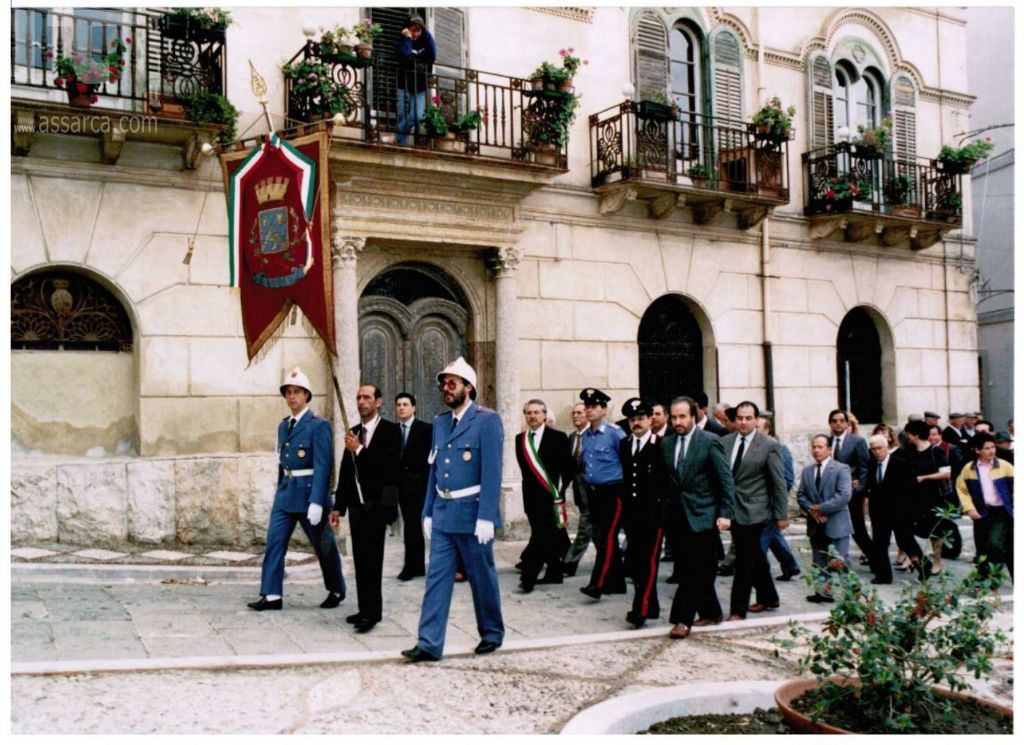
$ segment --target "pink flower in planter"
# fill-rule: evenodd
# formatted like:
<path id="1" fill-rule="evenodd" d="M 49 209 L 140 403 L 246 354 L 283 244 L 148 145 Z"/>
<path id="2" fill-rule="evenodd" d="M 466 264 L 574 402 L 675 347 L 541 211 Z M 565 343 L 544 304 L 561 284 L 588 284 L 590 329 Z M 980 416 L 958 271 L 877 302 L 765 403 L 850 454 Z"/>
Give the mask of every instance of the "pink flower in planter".
<path id="1" fill-rule="evenodd" d="M 89 101 L 92 105 L 98 102 L 98 96 L 94 94 L 94 95 L 90 96 Z"/>
<path id="2" fill-rule="evenodd" d="M 64 79 L 60 77 L 59 77 L 55 79 L 54 84 L 59 88 L 63 88 L 64 83 Z"/>
<path id="3" fill-rule="evenodd" d="M 826 198 L 830 199 L 835 197 L 835 191 L 831 189 L 826 192 Z"/>
<path id="4" fill-rule="evenodd" d="M 440 105 L 441 101 L 440 97 L 436 95 L 435 94 L 432 98 L 432 103 L 435 105 Z"/>
<path id="5" fill-rule="evenodd" d="M 79 93 L 84 93 L 88 91 L 88 85 L 82 82 L 76 82 L 75 85 L 76 91 Z"/>
<path id="6" fill-rule="evenodd" d="M 129 45 L 133 42 L 132 41 L 130 37 L 126 37 L 123 42 L 127 45 Z"/>
<path id="7" fill-rule="evenodd" d="M 82 62 L 83 60 L 83 56 L 79 54 L 74 56 L 74 61 L 77 62 Z"/>
<path id="8" fill-rule="evenodd" d="M 52 59 L 54 56 L 53 52 L 51 51 L 50 51 L 46 53 L 46 58 L 48 59 Z"/>
<path id="9" fill-rule="evenodd" d="M 317 78 L 317 74 L 311 71 L 308 75 L 308 79 L 311 80 L 315 81 Z"/>

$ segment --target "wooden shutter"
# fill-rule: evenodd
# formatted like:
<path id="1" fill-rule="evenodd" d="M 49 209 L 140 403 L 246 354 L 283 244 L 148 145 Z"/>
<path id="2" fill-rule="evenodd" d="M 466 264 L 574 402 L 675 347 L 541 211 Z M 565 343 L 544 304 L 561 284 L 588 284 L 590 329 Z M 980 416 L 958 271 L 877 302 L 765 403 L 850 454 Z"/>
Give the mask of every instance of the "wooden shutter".
<path id="1" fill-rule="evenodd" d="M 423 17 L 424 8 L 401 8 L 373 7 L 365 11 L 363 17 L 381 25 L 383 31 L 374 43 L 371 89 L 370 95 L 373 107 L 381 118 L 394 117 L 396 96 L 397 61 L 394 48 L 401 34 L 401 30 L 410 16 L 416 14 Z M 390 122 L 389 126 L 394 126 L 394 122 Z M 387 122 L 381 121 L 382 126 Z"/>
<path id="2" fill-rule="evenodd" d="M 897 160 L 913 164 L 916 160 L 916 90 L 911 80 L 906 75 L 898 75 L 891 82 L 890 97 L 893 107 L 893 140 L 894 154 Z"/>
<path id="3" fill-rule="evenodd" d="M 834 144 L 835 131 L 833 113 L 833 72 L 831 62 L 822 54 L 815 54 L 808 60 L 808 82 L 810 90 L 809 101 L 810 120 L 809 124 L 810 144 L 812 150 L 828 147 Z"/>
<path id="4" fill-rule="evenodd" d="M 461 71 L 453 70 L 446 68 L 465 68 L 465 24 L 463 11 L 453 8 L 436 7 L 432 9 L 432 31 L 437 49 L 436 66 L 440 75 L 456 77 L 461 77 Z"/>
<path id="5" fill-rule="evenodd" d="M 714 36 L 712 49 L 714 85 L 713 111 L 715 118 L 742 121 L 742 82 L 741 78 L 742 64 L 741 47 L 735 36 L 730 31 L 720 31 Z"/>
<path id="6" fill-rule="evenodd" d="M 653 13 L 644 11 L 637 20 L 635 43 L 636 65 L 636 100 L 642 100 L 656 93 L 668 94 L 668 40 L 667 29 L 659 17 Z"/>

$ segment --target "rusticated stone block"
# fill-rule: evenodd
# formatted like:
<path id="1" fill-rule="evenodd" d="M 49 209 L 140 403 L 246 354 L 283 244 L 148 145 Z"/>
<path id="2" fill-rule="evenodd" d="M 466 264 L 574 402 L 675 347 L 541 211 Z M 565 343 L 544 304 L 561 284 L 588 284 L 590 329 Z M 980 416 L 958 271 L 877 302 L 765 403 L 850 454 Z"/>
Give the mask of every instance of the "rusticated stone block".
<path id="1" fill-rule="evenodd" d="M 277 457 L 273 454 L 251 456 L 239 459 L 240 492 L 238 509 L 239 517 L 240 545 L 264 544 L 277 481 Z"/>
<path id="2" fill-rule="evenodd" d="M 63 543 L 93 546 L 122 541 L 127 537 L 127 469 L 125 461 L 94 463 L 76 463 L 58 467 L 56 480 L 57 500 L 58 538 Z"/>
<path id="3" fill-rule="evenodd" d="M 173 542 L 175 535 L 175 471 L 174 462 L 170 460 L 142 460 L 127 464 L 128 495 L 128 536 L 130 540 L 144 544 L 155 544 Z"/>
<path id="4" fill-rule="evenodd" d="M 58 536 L 57 503 L 57 469 L 56 465 L 34 464 L 12 464 L 11 475 L 11 541 L 56 540 Z"/>
<path id="5" fill-rule="evenodd" d="M 200 457 L 175 461 L 175 532 L 178 541 L 185 544 L 201 543 L 235 545 L 239 537 L 239 460 L 234 458 Z"/>

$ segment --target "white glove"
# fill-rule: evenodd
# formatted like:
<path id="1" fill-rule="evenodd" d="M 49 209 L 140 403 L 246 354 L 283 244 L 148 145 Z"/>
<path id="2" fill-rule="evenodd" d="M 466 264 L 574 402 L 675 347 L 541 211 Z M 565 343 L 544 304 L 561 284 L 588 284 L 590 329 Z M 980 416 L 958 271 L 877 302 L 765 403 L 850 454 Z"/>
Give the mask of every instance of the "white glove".
<path id="1" fill-rule="evenodd" d="M 311 503 L 308 508 L 307 513 L 307 518 L 311 525 L 314 526 L 318 525 L 322 518 L 323 512 L 323 507 L 317 503 Z"/>
<path id="2" fill-rule="evenodd" d="M 432 531 L 432 517 L 428 516 L 422 519 L 422 528 L 425 539 L 430 540 Z"/>
<path id="3" fill-rule="evenodd" d="M 494 539 L 494 523 L 491 521 L 478 519 L 476 523 L 475 534 L 480 544 L 483 545 Z"/>

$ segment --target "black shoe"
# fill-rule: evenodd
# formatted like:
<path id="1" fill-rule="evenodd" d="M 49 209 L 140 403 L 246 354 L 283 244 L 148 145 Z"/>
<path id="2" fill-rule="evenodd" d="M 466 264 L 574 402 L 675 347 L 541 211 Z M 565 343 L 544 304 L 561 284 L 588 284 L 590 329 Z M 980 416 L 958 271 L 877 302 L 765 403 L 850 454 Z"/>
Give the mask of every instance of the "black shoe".
<path id="1" fill-rule="evenodd" d="M 337 607 L 345 598 L 345 593 L 337 594 L 330 592 L 325 600 L 320 605 L 321 608 L 329 609 Z"/>
<path id="2" fill-rule="evenodd" d="M 487 654 L 491 653 L 498 649 L 501 645 L 501 642 L 497 642 L 486 640 L 482 640 L 475 648 L 474 653 L 478 655 Z"/>
<path id="3" fill-rule="evenodd" d="M 578 566 L 578 561 L 574 562 L 563 562 L 562 567 L 562 572 L 564 577 L 574 577 L 576 573 Z"/>
<path id="4" fill-rule="evenodd" d="M 365 618 L 361 612 L 356 613 L 346 617 L 346 622 L 352 624 L 356 624 L 362 622 Z"/>
<path id="5" fill-rule="evenodd" d="M 870 583 L 875 585 L 888 584 L 892 584 L 894 580 L 890 579 L 881 579 L 876 577 L 871 579 Z"/>
<path id="6" fill-rule="evenodd" d="M 562 576 L 552 576 L 546 575 L 537 580 L 535 584 L 547 585 L 548 584 L 562 584 L 563 580 Z"/>
<path id="7" fill-rule="evenodd" d="M 794 577 L 800 574 L 800 570 L 796 570 L 798 571 L 792 573 L 784 571 L 782 574 L 775 577 L 776 581 L 790 581 Z"/>
<path id="8" fill-rule="evenodd" d="M 596 600 L 599 600 L 601 596 L 601 591 L 592 585 L 587 585 L 587 586 L 580 588 L 580 592 Z"/>
<path id="9" fill-rule="evenodd" d="M 865 555 L 861 555 L 859 559 L 859 564 L 862 565 L 869 565 L 870 561 L 869 557 Z"/>
<path id="10" fill-rule="evenodd" d="M 718 567 L 717 574 L 719 576 L 733 576 L 735 571 L 733 566 L 723 566 Z"/>
<path id="11" fill-rule="evenodd" d="M 677 574 L 673 573 L 666 580 L 667 583 L 674 584 L 680 584 L 680 579 Z"/>
<path id="12" fill-rule="evenodd" d="M 281 610 L 283 606 L 283 602 L 281 598 L 274 600 L 267 600 L 265 596 L 262 596 L 258 601 L 247 603 L 249 608 L 256 611 L 275 610 Z"/>
<path id="13" fill-rule="evenodd" d="M 415 572 L 404 569 L 397 575 L 397 579 L 404 582 L 419 577 L 425 576 L 425 572 Z"/>
<path id="14" fill-rule="evenodd" d="M 369 632 L 378 622 L 364 618 L 354 624 L 354 631 L 361 634 Z"/>
<path id="15" fill-rule="evenodd" d="M 439 658 L 427 652 L 417 646 L 413 648 L 401 651 L 401 655 L 411 663 L 416 663 L 430 661 L 439 661 Z"/>
<path id="16" fill-rule="evenodd" d="M 518 571 L 522 571 L 523 567 L 523 561 L 519 561 L 519 562 L 515 564 L 514 569 Z"/>
<path id="17" fill-rule="evenodd" d="M 521 593 L 524 594 L 528 594 L 532 592 L 535 586 L 531 583 L 520 582 L 518 586 Z"/>
<path id="18" fill-rule="evenodd" d="M 812 595 L 806 596 L 806 600 L 810 602 L 817 603 L 834 603 L 834 599 L 831 597 L 823 595 L 819 593 L 816 593 Z"/>
<path id="19" fill-rule="evenodd" d="M 632 625 L 634 628 L 638 629 L 644 626 L 646 619 L 631 611 L 626 614 L 625 619 L 627 623 Z"/>

